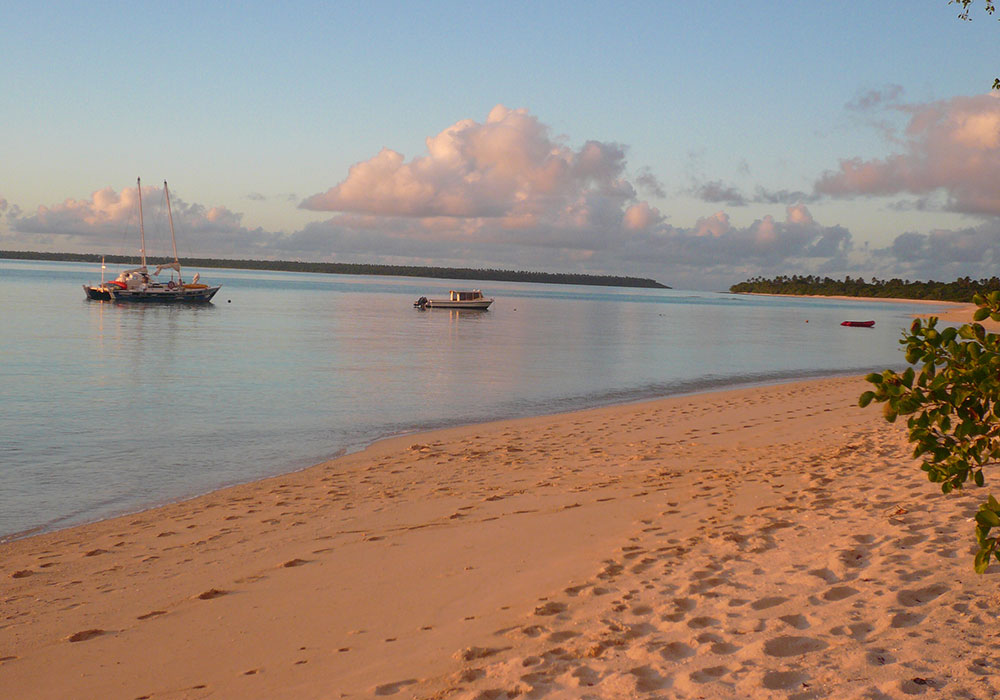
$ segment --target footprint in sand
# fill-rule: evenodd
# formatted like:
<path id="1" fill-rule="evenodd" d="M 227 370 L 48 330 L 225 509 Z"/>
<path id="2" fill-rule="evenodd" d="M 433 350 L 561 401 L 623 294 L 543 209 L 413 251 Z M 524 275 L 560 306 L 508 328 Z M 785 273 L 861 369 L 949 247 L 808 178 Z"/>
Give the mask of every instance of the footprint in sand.
<path id="1" fill-rule="evenodd" d="M 809 677 L 805 674 L 799 671 L 771 671 L 764 674 L 763 686 L 770 690 L 788 690 L 801 687 L 807 681 Z"/>
<path id="2" fill-rule="evenodd" d="M 944 584 L 935 584 L 924 588 L 908 590 L 902 590 L 897 593 L 897 599 L 900 604 L 909 607 L 920 605 L 935 599 L 949 590 L 948 586 Z"/>
<path id="3" fill-rule="evenodd" d="M 770 596 L 759 599 L 751 604 L 751 609 L 758 611 L 767 609 L 781 604 L 790 600 L 786 597 L 780 596 Z"/>
<path id="4" fill-rule="evenodd" d="M 207 600 L 216 598 L 227 594 L 229 591 L 218 589 L 212 588 L 196 596 L 196 598 L 203 600 Z"/>
<path id="5" fill-rule="evenodd" d="M 925 619 L 925 615 L 908 612 L 901 612 L 894 615 L 891 622 L 891 628 L 904 628 L 913 627 L 920 624 Z"/>
<path id="6" fill-rule="evenodd" d="M 546 616 L 555 615 L 564 611 L 567 609 L 566 604 L 553 601 L 551 601 L 535 608 L 534 613 L 537 616 Z"/>
<path id="7" fill-rule="evenodd" d="M 710 627 L 717 627 L 721 625 L 720 621 L 716 618 L 705 616 L 700 616 L 691 619 L 687 624 L 691 629 L 702 629 Z"/>
<path id="8" fill-rule="evenodd" d="M 697 653 L 693 648 L 682 642 L 672 642 L 665 645 L 661 648 L 659 653 L 665 660 L 672 661 L 679 661 L 693 656 Z"/>
<path id="9" fill-rule="evenodd" d="M 468 647 L 454 654 L 454 658 L 467 662 L 479 659 L 487 658 L 510 648 L 510 647 L 497 648 L 477 647 Z"/>
<path id="10" fill-rule="evenodd" d="M 823 594 L 823 598 L 828 601 L 839 601 L 858 593 L 858 590 L 849 586 L 840 586 L 838 587 L 832 587 Z"/>
<path id="11" fill-rule="evenodd" d="M 821 640 L 813 638 L 800 636 L 782 636 L 764 642 L 764 653 L 770 656 L 781 657 L 787 657 L 803 655 L 810 652 L 819 651 L 827 648 L 828 644 Z"/>
<path id="12" fill-rule="evenodd" d="M 701 684 L 716 681 L 729 672 L 728 668 L 724 666 L 715 666 L 698 670 L 688 675 L 693 682 Z"/>
<path id="13" fill-rule="evenodd" d="M 94 628 L 82 631 L 73 634 L 67 637 L 65 641 L 72 642 L 77 642 L 86 641 L 102 635 L 106 634 L 106 630 Z"/>

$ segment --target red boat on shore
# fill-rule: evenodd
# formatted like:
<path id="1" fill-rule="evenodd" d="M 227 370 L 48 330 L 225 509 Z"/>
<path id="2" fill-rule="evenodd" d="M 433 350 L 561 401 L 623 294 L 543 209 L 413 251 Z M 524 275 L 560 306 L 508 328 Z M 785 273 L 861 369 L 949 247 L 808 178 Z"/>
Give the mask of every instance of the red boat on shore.
<path id="1" fill-rule="evenodd" d="M 867 321 L 844 321 L 840 324 L 843 326 L 856 327 L 872 327 L 876 324 L 874 320 Z"/>

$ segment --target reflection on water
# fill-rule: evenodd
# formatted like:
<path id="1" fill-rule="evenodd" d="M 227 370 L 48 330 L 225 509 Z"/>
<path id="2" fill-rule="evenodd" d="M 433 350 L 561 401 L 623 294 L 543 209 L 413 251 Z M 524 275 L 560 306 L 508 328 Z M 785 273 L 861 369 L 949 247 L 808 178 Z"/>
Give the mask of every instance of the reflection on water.
<path id="1" fill-rule="evenodd" d="M 191 495 L 224 485 L 303 467 L 387 435 L 418 429 L 577 408 L 731 384 L 901 365 L 897 341 L 912 309 L 905 305 L 864 303 L 864 315 L 877 321 L 874 330 L 841 328 L 839 322 L 858 315 L 858 302 L 747 297 L 706 293 L 484 282 L 475 284 L 497 299 L 488 311 L 413 308 L 412 299 L 474 285 L 457 281 L 218 270 L 205 273 L 224 285 L 213 304 L 184 306 L 103 303 L 85 300 L 80 284 L 91 276 L 91 265 L 0 261 L 0 294 L 5 302 L 0 348 L 0 434 L 11 437 L 0 442 L 0 535 L 37 526 L 57 527 Z"/>

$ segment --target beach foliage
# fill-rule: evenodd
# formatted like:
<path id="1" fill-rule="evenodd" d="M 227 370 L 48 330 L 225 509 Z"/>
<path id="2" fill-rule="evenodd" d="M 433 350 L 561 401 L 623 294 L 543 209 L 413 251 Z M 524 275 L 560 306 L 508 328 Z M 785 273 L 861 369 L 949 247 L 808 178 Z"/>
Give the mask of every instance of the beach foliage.
<path id="1" fill-rule="evenodd" d="M 1000 335 L 987 332 L 980 322 L 987 318 L 1000 322 L 1000 290 L 974 296 L 976 308 L 972 322 L 961 326 L 938 328 L 938 318 L 916 319 L 901 340 L 910 367 L 901 373 L 890 370 L 870 374 L 865 378 L 874 388 L 861 394 L 859 403 L 863 408 L 874 402 L 883 404 L 883 416 L 892 423 L 900 416 L 906 416 L 910 442 L 915 445 L 914 456 L 922 459 L 922 467 L 931 482 L 940 484 L 944 494 L 961 489 L 971 480 L 978 487 L 985 485 L 985 470 L 1000 464 Z M 979 547 L 974 564 L 977 572 L 984 572 L 993 558 L 1000 560 L 1000 504 L 991 494 L 976 513 L 976 536 Z"/>
<path id="2" fill-rule="evenodd" d="M 873 298 L 895 298 L 968 302 L 974 295 L 1000 290 L 1000 279 L 996 276 L 976 280 L 967 276 L 951 282 L 925 281 L 914 281 L 895 278 L 887 280 L 855 278 L 848 276 L 842 280 L 812 275 L 782 275 L 769 279 L 758 276 L 730 287 L 732 293 L 755 293 L 805 295 L 864 297 Z"/>

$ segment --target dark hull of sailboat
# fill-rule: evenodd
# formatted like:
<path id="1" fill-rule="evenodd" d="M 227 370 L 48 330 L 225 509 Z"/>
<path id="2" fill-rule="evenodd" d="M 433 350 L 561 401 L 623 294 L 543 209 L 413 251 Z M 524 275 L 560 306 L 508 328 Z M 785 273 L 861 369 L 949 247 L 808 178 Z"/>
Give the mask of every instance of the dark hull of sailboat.
<path id="1" fill-rule="evenodd" d="M 100 286 L 82 285 L 87 298 L 91 300 L 107 301 L 111 301 L 111 295 L 106 287 Z"/>
<path id="2" fill-rule="evenodd" d="M 172 289 L 164 288 L 125 290 L 113 290 L 110 294 L 112 299 L 117 302 L 142 303 L 209 303 L 222 285 L 197 289 L 188 289 L 177 287 Z"/>

